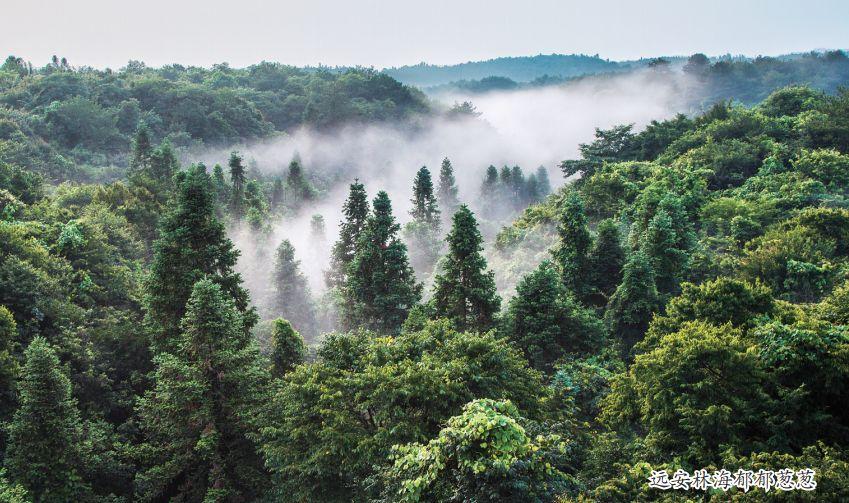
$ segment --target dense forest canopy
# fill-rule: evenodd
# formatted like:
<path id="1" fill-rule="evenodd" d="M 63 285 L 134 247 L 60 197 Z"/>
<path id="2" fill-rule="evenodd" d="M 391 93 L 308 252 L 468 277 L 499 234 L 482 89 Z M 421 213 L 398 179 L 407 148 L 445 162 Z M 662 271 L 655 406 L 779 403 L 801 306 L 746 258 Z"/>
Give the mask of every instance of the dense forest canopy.
<path id="1" fill-rule="evenodd" d="M 753 93 L 744 99 L 731 93 L 698 113 L 660 119 L 639 130 L 629 123 L 601 129 L 560 165 L 564 182 L 554 185 L 545 167 L 483 165 L 475 190 L 458 190 L 458 167 L 447 157 L 439 165 L 411 167 L 404 211 L 378 178 L 345 180 L 338 233 L 315 209 L 336 202 L 299 155 L 287 160 L 283 174 L 264 174 L 228 145 L 300 127 L 332 128 L 346 122 L 407 121 L 435 111 L 420 92 L 377 72 L 305 70 L 265 63 L 244 69 L 129 66 L 117 72 L 72 68 L 60 59 L 37 71 L 15 57 L 5 61 L 0 79 L 0 502 L 113 501 L 453 501 L 620 502 L 643 501 L 843 501 L 849 498 L 849 118 L 845 54 L 830 53 L 792 61 L 687 62 L 689 74 L 731 71 L 728 82 Z M 746 472 L 814 469 L 816 489 L 792 479 L 793 492 L 717 488 L 699 492 L 649 488 L 653 470 L 747 477 Z M 225 153 L 213 164 L 181 161 L 176 149 L 194 142 L 217 144 Z M 814 84 L 773 88 L 759 104 L 746 105 L 773 82 L 785 85 L 784 65 L 805 65 L 798 75 Z M 311 288 L 302 258 L 323 258 L 321 291 Z M 273 230 L 293 226 L 307 216 L 302 250 Z M 91 167 L 115 166 L 115 180 L 85 181 Z M 470 103 L 463 114 L 477 121 Z"/>

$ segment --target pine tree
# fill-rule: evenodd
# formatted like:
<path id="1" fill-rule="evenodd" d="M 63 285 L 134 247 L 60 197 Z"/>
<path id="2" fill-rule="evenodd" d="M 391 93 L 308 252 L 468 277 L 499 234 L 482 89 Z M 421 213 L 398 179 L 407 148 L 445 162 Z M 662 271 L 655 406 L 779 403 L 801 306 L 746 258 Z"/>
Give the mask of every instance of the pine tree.
<path id="1" fill-rule="evenodd" d="M 329 288 L 339 287 L 345 284 L 347 276 L 347 270 L 355 255 L 357 242 L 367 220 L 369 211 L 369 205 L 365 187 L 357 179 L 350 187 L 349 195 L 344 204 L 342 211 L 344 219 L 340 224 L 340 233 L 338 241 L 334 245 L 331 252 L 331 268 L 326 274 L 325 281 Z"/>
<path id="2" fill-rule="evenodd" d="M 526 202 L 527 197 L 526 190 L 526 180 L 523 171 L 520 166 L 516 165 L 511 169 L 510 186 L 510 190 L 512 197 L 514 208 L 521 209 Z"/>
<path id="3" fill-rule="evenodd" d="M 482 211 L 484 218 L 491 218 L 496 211 L 500 202 L 500 192 L 498 186 L 498 170 L 494 165 L 490 165 L 487 169 L 481 188 L 480 193 L 482 204 Z"/>
<path id="4" fill-rule="evenodd" d="M 605 321 L 611 335 L 620 341 L 623 357 L 630 358 L 631 350 L 635 344 L 641 340 L 647 330 L 653 314 L 660 306 L 658 293 L 655 283 L 655 275 L 649 258 L 641 251 L 636 251 L 630 255 L 623 269 L 623 280 L 612 296 L 608 304 L 605 315 Z"/>
<path id="5" fill-rule="evenodd" d="M 591 273 L 593 290 L 593 305 L 604 306 L 622 280 L 622 270 L 625 260 L 625 253 L 621 242 L 621 238 L 618 227 L 613 220 L 607 219 L 600 222 L 597 227 L 597 235 L 589 254 L 588 261 Z"/>
<path id="6" fill-rule="evenodd" d="M 283 182 L 281 178 L 275 178 L 273 185 L 271 199 L 271 207 L 272 211 L 277 212 L 282 208 L 284 197 L 284 187 Z"/>
<path id="7" fill-rule="evenodd" d="M 20 405 L 8 427 L 9 440 L 6 454 L 5 465 L 12 479 L 25 487 L 36 501 L 53 502 L 80 501 L 86 490 L 77 471 L 81 461 L 79 447 L 81 439 L 81 423 L 75 401 L 71 395 L 71 382 L 63 372 L 55 352 L 45 339 L 39 336 L 32 340 L 25 353 L 26 360 L 19 383 Z"/>
<path id="8" fill-rule="evenodd" d="M 229 196 L 229 187 L 227 182 L 226 182 L 223 169 L 220 164 L 216 164 L 213 168 L 213 174 L 212 176 L 216 195 L 220 204 L 225 204 Z"/>
<path id="9" fill-rule="evenodd" d="M 563 205 L 560 224 L 558 228 L 559 242 L 553 253 L 555 259 L 560 269 L 563 281 L 569 291 L 573 293 L 579 301 L 586 302 L 590 291 L 590 271 L 587 257 L 592 241 L 584 211 L 583 201 L 577 193 L 571 192 L 566 198 Z"/>
<path id="10" fill-rule="evenodd" d="M 368 219 L 358 242 L 356 254 L 348 269 L 346 283 L 344 289 L 346 320 L 348 327 L 361 327 L 392 335 L 399 331 L 410 310 L 420 300 L 422 285 L 416 282 L 414 273 L 408 262 L 406 246 L 397 238 L 399 227 L 392 214 L 390 201 L 386 192 L 380 191 L 374 201 L 372 214 Z"/>
<path id="11" fill-rule="evenodd" d="M 326 227 L 324 217 L 319 214 L 315 214 L 311 217 L 310 226 L 310 238 L 314 245 L 318 246 L 326 240 Z"/>
<path id="12" fill-rule="evenodd" d="M 261 427 L 262 412 L 271 401 L 270 375 L 251 336 L 242 329 L 245 324 L 238 310 L 226 292 L 211 279 L 202 279 L 194 286 L 181 325 L 181 334 L 172 351 L 155 356 L 154 388 L 139 400 L 138 411 L 146 442 L 140 451 L 145 469 L 136 476 L 136 492 L 139 499 L 163 501 L 253 501 L 263 493 L 269 482 L 255 439 Z"/>
<path id="13" fill-rule="evenodd" d="M 288 240 L 283 240 L 277 248 L 274 267 L 271 303 L 271 316 L 282 316 L 291 321 L 296 329 L 310 338 L 316 334 L 316 323 L 315 312 L 309 286 L 306 278 L 300 270 L 300 261 L 295 259 L 295 249 Z"/>
<path id="14" fill-rule="evenodd" d="M 231 183 L 231 192 L 230 207 L 234 220 L 240 220 L 245 214 L 245 207 L 244 192 L 246 181 L 245 168 L 243 164 L 243 158 L 235 151 L 231 153 L 228 164 L 230 169 Z"/>
<path id="15" fill-rule="evenodd" d="M 416 222 L 423 224 L 433 229 L 438 229 L 440 224 L 438 204 L 434 193 L 434 189 L 430 172 L 424 165 L 418 172 L 414 180 L 413 189 L 413 197 L 411 200 L 413 207 L 410 214 Z"/>
<path id="16" fill-rule="evenodd" d="M 256 321 L 256 317 L 249 305 L 249 294 L 241 285 L 241 276 L 233 271 L 239 253 L 227 237 L 223 226 L 214 216 L 215 206 L 212 182 L 203 165 L 197 165 L 177 175 L 177 194 L 161 221 L 160 238 L 154 243 L 154 254 L 147 283 L 146 308 L 147 320 L 150 325 L 154 351 L 168 350 L 179 335 L 179 323 L 185 312 L 185 305 L 191 293 L 194 283 L 209 275 L 233 298 L 238 310 L 243 313 L 247 331 Z"/>
<path id="17" fill-rule="evenodd" d="M 148 127 L 144 123 L 140 123 L 137 130 L 135 138 L 133 142 L 131 156 L 129 163 L 130 172 L 129 174 L 130 178 L 135 173 L 146 170 L 149 167 L 153 148 Z"/>
<path id="18" fill-rule="evenodd" d="M 289 164 L 287 176 L 287 185 L 288 189 L 293 196 L 293 201 L 296 203 L 312 199 L 313 191 L 311 186 L 304 176 L 303 169 L 299 157 L 295 156 Z"/>
<path id="19" fill-rule="evenodd" d="M 501 300 L 497 294 L 493 271 L 487 271 L 487 263 L 482 254 L 482 239 L 474 215 L 466 205 L 462 205 L 454 216 L 452 228 L 447 237 L 449 252 L 442 263 L 441 270 L 435 279 L 433 301 L 437 317 L 449 319 L 459 331 L 474 331 L 483 332 L 493 328 Z"/>
<path id="20" fill-rule="evenodd" d="M 515 296 L 511 299 L 505 316 L 503 333 L 522 349 L 532 366 L 540 370 L 549 371 L 557 360 L 568 354 L 587 354 L 599 347 L 603 337 L 603 326 L 592 310 L 580 306 L 570 295 L 563 284 L 554 266 L 545 260 L 536 270 L 523 278 L 517 286 Z"/>
<path id="21" fill-rule="evenodd" d="M 543 166 L 538 166 L 536 173 L 536 177 L 538 189 L 539 194 L 541 199 L 547 197 L 551 192 L 551 186 L 547 169 Z"/>
<path id="22" fill-rule="evenodd" d="M 273 328 L 271 338 L 271 347 L 272 375 L 278 378 L 282 377 L 298 365 L 303 363 L 306 350 L 303 339 L 287 320 L 280 318 L 273 321 Z"/>
<path id="23" fill-rule="evenodd" d="M 437 193 L 437 199 L 440 207 L 445 215 L 453 215 L 459 205 L 458 194 L 458 189 L 456 185 L 456 179 L 454 175 L 453 167 L 447 156 L 442 162 L 439 178 Z"/>
<path id="24" fill-rule="evenodd" d="M 679 248 L 679 241 L 670 215 L 664 209 L 658 209 L 642 236 L 640 248 L 651 261 L 655 274 L 658 291 L 662 294 L 671 294 L 676 292 L 682 276 L 685 265 L 688 259 L 687 251 Z"/>

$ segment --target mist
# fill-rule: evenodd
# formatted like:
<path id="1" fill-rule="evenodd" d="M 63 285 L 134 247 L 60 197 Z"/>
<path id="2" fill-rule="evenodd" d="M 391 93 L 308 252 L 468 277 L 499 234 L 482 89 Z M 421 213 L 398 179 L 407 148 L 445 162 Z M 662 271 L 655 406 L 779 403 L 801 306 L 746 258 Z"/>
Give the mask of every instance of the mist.
<path id="1" fill-rule="evenodd" d="M 638 131 L 652 120 L 660 120 L 686 110 L 692 101 L 693 88 L 680 73 L 660 73 L 647 70 L 632 73 L 583 79 L 563 85 L 474 95 L 446 94 L 432 97 L 438 107 L 450 107 L 454 102 L 472 101 L 481 115 L 477 118 L 450 119 L 445 116 L 425 120 L 414 127 L 389 124 L 348 127 L 330 134 L 302 129 L 290 135 L 239 147 L 246 160 L 266 175 L 285 177 L 288 164 L 295 154 L 300 157 L 305 174 L 321 192 L 317 199 L 294 214 L 278 220 L 267 238 L 260 238 L 247 229 L 235 230 L 231 237 L 243 253 L 238 265 L 255 300 L 259 297 L 273 269 L 273 251 L 282 239 L 289 239 L 294 246 L 303 272 L 307 275 L 314 297 L 325 289 L 323 272 L 329 265 L 330 248 L 337 237 L 342 205 L 351 182 L 357 178 L 366 186 L 370 200 L 380 189 L 388 192 L 393 204 L 393 213 L 402 225 L 409 220 L 411 186 L 415 172 L 422 166 L 429 167 L 436 186 L 441 160 L 448 156 L 454 167 L 461 200 L 475 210 L 479 208 L 478 192 L 487 166 L 520 165 L 527 174 L 544 165 L 554 189 L 566 182 L 558 168 L 560 161 L 578 157 L 578 144 L 592 140 L 595 128 L 607 128 L 618 124 L 633 123 Z M 322 215 L 326 223 L 326 241 L 317 244 L 310 236 L 310 218 L 316 214 Z M 228 151 L 212 149 L 194 157 L 210 165 L 227 159 Z M 488 222 L 490 232 L 483 233 L 491 241 L 495 229 L 510 222 Z"/>

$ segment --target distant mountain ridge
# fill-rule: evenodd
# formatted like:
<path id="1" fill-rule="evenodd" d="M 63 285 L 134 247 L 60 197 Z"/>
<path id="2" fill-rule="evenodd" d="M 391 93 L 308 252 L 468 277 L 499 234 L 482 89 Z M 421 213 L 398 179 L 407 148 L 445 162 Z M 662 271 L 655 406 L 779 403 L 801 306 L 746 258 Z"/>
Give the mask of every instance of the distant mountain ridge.
<path id="1" fill-rule="evenodd" d="M 633 62 L 618 62 L 602 59 L 597 55 L 591 56 L 580 54 L 565 55 L 561 54 L 540 55 L 535 56 L 501 57 L 484 61 L 477 61 L 451 65 L 433 65 L 424 63 L 384 69 L 383 72 L 405 84 L 423 87 L 435 86 L 463 80 L 478 80 L 492 76 L 505 77 L 517 82 L 529 82 L 545 76 L 568 78 L 584 75 L 626 70 L 633 66 Z"/>

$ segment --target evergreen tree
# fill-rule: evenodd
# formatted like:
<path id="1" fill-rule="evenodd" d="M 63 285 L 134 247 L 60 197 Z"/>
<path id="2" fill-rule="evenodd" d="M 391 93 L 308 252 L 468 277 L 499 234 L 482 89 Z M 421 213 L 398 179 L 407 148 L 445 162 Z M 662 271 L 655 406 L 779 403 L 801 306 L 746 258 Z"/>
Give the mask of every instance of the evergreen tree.
<path id="1" fill-rule="evenodd" d="M 596 238 L 589 253 L 588 261 L 592 279 L 593 293 L 593 305 L 604 306 L 609 298 L 614 293 L 622 278 L 622 270 L 625 260 L 625 253 L 621 242 L 621 238 L 618 227 L 612 219 L 605 219 L 598 224 Z"/>
<path id="2" fill-rule="evenodd" d="M 281 378 L 299 364 L 303 363 L 306 350 L 303 339 L 287 320 L 279 318 L 274 320 L 271 338 L 271 350 L 272 374 L 274 377 Z"/>
<path id="3" fill-rule="evenodd" d="M 9 440 L 6 454 L 5 465 L 12 479 L 24 486 L 36 501 L 53 502 L 79 501 L 86 490 L 77 470 L 81 465 L 80 453 L 81 429 L 79 414 L 75 401 L 71 395 L 71 382 L 63 372 L 58 358 L 53 349 L 44 338 L 37 336 L 30 344 L 25 353 L 26 360 L 19 383 L 20 405 L 8 427 Z"/>
<path id="4" fill-rule="evenodd" d="M 421 296 L 422 285 L 416 282 L 414 273 L 408 262 L 406 246 L 397 238 L 399 227 L 392 214 L 390 201 L 386 192 L 380 191 L 374 201 L 372 214 L 368 219 L 358 242 L 356 254 L 347 271 L 347 280 L 344 288 L 346 319 L 348 327 L 363 327 L 383 333 L 397 333 L 412 307 L 418 302 Z"/>
<path id="5" fill-rule="evenodd" d="M 688 259 L 687 250 L 679 249 L 679 240 L 671 217 L 664 209 L 658 209 L 642 236 L 640 248 L 651 261 L 655 274 L 658 291 L 662 294 L 672 294 L 678 291 L 684 268 Z"/>
<path id="6" fill-rule="evenodd" d="M 195 284 L 180 326 L 182 331 L 173 352 L 161 353 L 155 359 L 154 388 L 139 400 L 138 411 L 146 441 L 141 450 L 141 462 L 147 468 L 136 476 L 136 491 L 140 499 L 163 501 L 251 501 L 257 499 L 270 482 L 254 440 L 259 432 L 262 412 L 270 402 L 270 376 L 255 344 L 243 328 L 245 323 L 229 295 L 212 279 L 202 279 Z"/>
<path id="7" fill-rule="evenodd" d="M 312 188 L 304 175 L 302 166 L 299 157 L 295 156 L 289 164 L 287 176 L 287 186 L 289 191 L 293 197 L 293 202 L 297 203 L 312 199 L 313 193 Z"/>
<path id="8" fill-rule="evenodd" d="M 562 282 L 556 270 L 550 262 L 544 261 L 536 270 L 523 278 L 517 286 L 515 296 L 511 299 L 505 316 L 503 333 L 523 351 L 533 367 L 549 372 L 556 361 L 567 354 L 585 354 L 599 348 L 603 335 L 603 325 L 592 311 L 579 305 L 569 294 Z"/>
<path id="9" fill-rule="evenodd" d="M 449 319 L 458 330 L 483 332 L 492 328 L 499 310 L 501 298 L 497 295 L 493 271 L 487 271 L 487 263 L 482 254 L 482 237 L 473 213 L 464 204 L 454 216 L 452 228 L 447 237 L 449 251 L 441 265 L 441 270 L 435 279 L 433 301 L 437 317 Z"/>
<path id="10" fill-rule="evenodd" d="M 229 196 L 229 187 L 226 181 L 223 169 L 221 165 L 216 163 L 213 169 L 213 174 L 212 176 L 215 190 L 219 203 L 225 204 Z"/>
<path id="11" fill-rule="evenodd" d="M 500 193 L 498 185 L 498 170 L 494 165 L 490 165 L 487 169 L 481 188 L 480 193 L 482 204 L 482 209 L 483 217 L 487 219 L 492 218 L 498 209 L 500 202 Z"/>
<path id="12" fill-rule="evenodd" d="M 430 172 L 424 165 L 418 172 L 414 180 L 413 189 L 413 197 L 411 200 L 413 207 L 410 214 L 416 222 L 423 224 L 433 229 L 438 229 L 440 224 L 439 215 L 440 213 L 434 193 L 434 189 Z"/>
<path id="13" fill-rule="evenodd" d="M 153 148 L 148 127 L 144 123 L 140 123 L 137 130 L 132 146 L 131 157 L 129 163 L 130 172 L 129 174 L 130 178 L 135 173 L 146 170 L 150 164 Z"/>
<path id="14" fill-rule="evenodd" d="M 458 194 L 458 190 L 454 173 L 453 167 L 447 156 L 442 162 L 439 178 L 437 193 L 437 199 L 440 207 L 445 215 L 453 215 L 459 205 Z"/>
<path id="15" fill-rule="evenodd" d="M 243 158 L 235 151 L 231 153 L 228 165 L 230 169 L 231 183 L 231 195 L 230 206 L 231 212 L 235 220 L 241 219 L 245 213 L 244 189 L 247 181 L 245 168 L 243 164 Z"/>
<path id="16" fill-rule="evenodd" d="M 562 210 L 560 223 L 558 228 L 559 242 L 553 254 L 562 274 L 563 281 L 569 291 L 573 293 L 579 301 L 586 302 L 590 291 L 590 270 L 587 255 L 592 244 L 592 240 L 588 228 L 582 199 L 577 193 L 571 192 L 565 199 Z"/>
<path id="17" fill-rule="evenodd" d="M 150 325 L 154 351 L 168 350 L 179 335 L 179 323 L 185 312 L 185 305 L 196 282 L 208 275 L 233 299 L 237 308 L 244 316 L 247 331 L 256 321 L 256 317 L 249 305 L 249 294 L 241 285 L 241 276 L 233 271 L 239 253 L 227 237 L 223 225 L 214 217 L 215 205 L 211 178 L 201 164 L 177 175 L 177 194 L 161 221 L 160 238 L 154 243 L 154 254 L 147 283 L 146 308 L 147 320 Z"/>
<path id="18" fill-rule="evenodd" d="M 324 217 L 320 214 L 316 214 L 311 217 L 310 226 L 310 238 L 314 245 L 319 245 L 326 240 L 326 229 Z"/>
<path id="19" fill-rule="evenodd" d="M 551 192 L 551 186 L 547 169 L 543 166 L 539 166 L 535 174 L 538 188 L 538 192 L 541 199 L 547 197 Z"/>
<path id="20" fill-rule="evenodd" d="M 350 187 L 349 195 L 343 206 L 342 211 L 344 219 L 340 224 L 340 233 L 338 241 L 334 245 L 331 252 L 331 268 L 326 274 L 326 284 L 331 288 L 341 286 L 345 283 L 347 276 L 347 270 L 355 255 L 357 242 L 367 220 L 369 211 L 369 205 L 365 187 L 357 179 Z"/>
<path id="21" fill-rule="evenodd" d="M 284 187 L 283 182 L 281 178 L 275 178 L 273 185 L 271 199 L 271 207 L 272 211 L 279 212 L 282 206 L 284 199 Z"/>
<path id="22" fill-rule="evenodd" d="M 527 190 L 525 177 L 523 171 L 520 166 L 516 165 L 511 169 L 510 184 L 510 190 L 514 207 L 519 209 L 524 206 L 527 200 Z"/>
<path id="23" fill-rule="evenodd" d="M 273 291 L 271 303 L 271 311 L 273 316 L 282 316 L 291 321 L 295 328 L 300 332 L 306 334 L 308 338 L 315 335 L 316 322 L 314 308 L 309 287 L 306 278 L 300 270 L 300 261 L 295 259 L 295 249 L 288 240 L 283 240 L 276 250 L 273 278 Z"/>
<path id="24" fill-rule="evenodd" d="M 623 356 L 628 358 L 634 345 L 642 339 L 648 327 L 654 312 L 659 308 L 659 298 L 655 282 L 655 275 L 649 258 L 641 251 L 636 251 L 630 255 L 623 269 L 623 279 L 609 301 L 605 315 L 605 320 L 611 335 L 620 341 Z"/>

